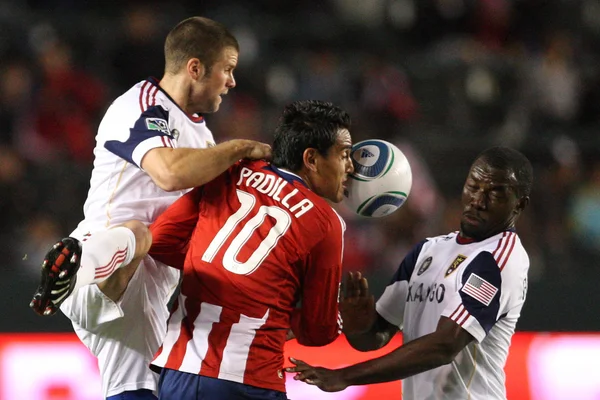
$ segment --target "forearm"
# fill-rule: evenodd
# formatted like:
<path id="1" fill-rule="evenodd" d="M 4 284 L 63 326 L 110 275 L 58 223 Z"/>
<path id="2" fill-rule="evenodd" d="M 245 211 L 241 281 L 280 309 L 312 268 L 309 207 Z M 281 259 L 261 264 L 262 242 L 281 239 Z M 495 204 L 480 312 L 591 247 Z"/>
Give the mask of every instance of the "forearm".
<path id="1" fill-rule="evenodd" d="M 170 191 L 186 189 L 201 186 L 213 180 L 237 161 L 247 156 L 250 150 L 249 145 L 243 141 L 234 140 L 223 143 L 211 148 L 203 149 L 181 148 L 167 149 L 161 153 L 158 161 L 152 161 L 162 164 L 162 167 L 156 168 L 151 176 L 157 185 L 165 190 Z"/>
<path id="2" fill-rule="evenodd" d="M 339 370 L 345 383 L 349 385 L 360 385 L 393 381 L 403 379 L 414 375 L 450 363 L 455 355 L 446 342 L 437 340 L 434 335 L 430 334 L 403 345 L 387 355 Z"/>
<path id="3" fill-rule="evenodd" d="M 379 349 L 387 345 L 392 338 L 400 329 L 396 326 L 391 324 L 381 316 L 377 314 L 373 306 L 372 313 L 376 316 L 374 317 L 370 316 L 367 320 L 374 320 L 368 330 L 361 333 L 353 333 L 352 328 L 356 329 L 356 323 L 352 324 L 353 320 L 348 320 L 348 315 L 344 320 L 344 332 L 350 345 L 357 350 L 362 351 L 371 351 Z"/>
<path id="4" fill-rule="evenodd" d="M 345 334 L 346 338 L 350 345 L 355 349 L 363 352 L 376 350 L 381 348 L 387 344 L 391 339 L 391 335 L 387 332 L 375 332 L 373 329 L 367 332 L 362 334 Z"/>
<path id="5" fill-rule="evenodd" d="M 339 336 L 340 328 L 336 322 L 338 318 L 329 318 L 333 322 L 330 324 L 323 324 L 320 322 L 324 319 L 310 319 L 303 315 L 303 309 L 296 309 L 292 316 L 291 325 L 291 330 L 298 343 L 304 346 L 324 346 L 331 343 Z"/>

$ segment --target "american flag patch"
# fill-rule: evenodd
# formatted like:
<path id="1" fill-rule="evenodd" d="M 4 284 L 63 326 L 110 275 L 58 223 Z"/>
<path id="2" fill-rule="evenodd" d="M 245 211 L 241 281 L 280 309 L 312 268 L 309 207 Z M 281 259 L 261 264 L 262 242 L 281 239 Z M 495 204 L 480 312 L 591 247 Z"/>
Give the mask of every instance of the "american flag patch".
<path id="1" fill-rule="evenodd" d="M 494 297 L 498 291 L 496 287 L 474 273 L 471 273 L 467 281 L 464 285 L 461 290 L 462 291 L 487 306 L 489 305 Z"/>

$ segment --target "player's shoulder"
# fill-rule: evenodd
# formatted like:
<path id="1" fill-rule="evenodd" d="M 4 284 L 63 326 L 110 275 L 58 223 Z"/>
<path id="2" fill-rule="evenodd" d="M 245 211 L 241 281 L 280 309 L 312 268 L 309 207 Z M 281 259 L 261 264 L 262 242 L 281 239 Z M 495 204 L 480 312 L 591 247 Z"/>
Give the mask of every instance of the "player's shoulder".
<path id="1" fill-rule="evenodd" d="M 145 95 L 148 91 L 148 87 L 152 85 L 147 79 L 136 84 L 124 93 L 115 99 L 108 108 L 103 119 L 102 123 L 107 124 L 115 123 L 131 125 L 136 121 L 147 107 L 148 102 L 152 101 L 147 99 Z"/>
<path id="2" fill-rule="evenodd" d="M 507 274 L 518 273 L 525 271 L 529 268 L 529 258 L 525 249 L 522 244 L 518 235 L 514 229 L 510 229 L 499 233 L 483 241 L 474 243 L 475 250 L 474 253 L 479 254 L 497 265 L 503 275 Z"/>
<path id="3" fill-rule="evenodd" d="M 247 186 L 249 182 L 258 189 L 272 188 L 266 191 L 270 195 L 280 197 L 281 193 L 292 192 L 297 193 L 293 196 L 300 196 L 310 203 L 310 207 L 308 209 L 311 214 L 310 223 L 314 226 L 321 226 L 323 230 L 341 229 L 343 232 L 345 229 L 345 223 L 343 219 L 331 206 L 326 200 L 309 189 L 302 179 L 294 173 L 276 168 L 269 162 L 262 160 L 240 160 L 228 170 L 234 180 L 241 184 L 245 178 Z M 286 182 L 292 189 L 279 190 L 281 184 Z M 272 181 L 272 185 L 267 182 L 267 175 L 273 176 Z M 301 204 L 297 197 L 293 197 L 297 204 Z"/>

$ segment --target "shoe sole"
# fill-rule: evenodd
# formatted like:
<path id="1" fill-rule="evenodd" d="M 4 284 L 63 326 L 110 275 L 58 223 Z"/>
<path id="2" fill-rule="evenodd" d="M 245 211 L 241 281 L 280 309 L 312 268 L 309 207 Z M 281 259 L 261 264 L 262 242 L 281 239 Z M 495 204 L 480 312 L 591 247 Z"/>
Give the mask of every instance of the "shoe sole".
<path id="1" fill-rule="evenodd" d="M 46 255 L 41 267 L 41 282 L 33 296 L 30 306 L 37 314 L 45 316 L 52 315 L 57 312 L 59 307 L 71 292 L 74 285 L 75 276 L 80 266 L 81 250 L 81 245 L 76 239 L 70 238 L 65 238 L 54 245 Z"/>

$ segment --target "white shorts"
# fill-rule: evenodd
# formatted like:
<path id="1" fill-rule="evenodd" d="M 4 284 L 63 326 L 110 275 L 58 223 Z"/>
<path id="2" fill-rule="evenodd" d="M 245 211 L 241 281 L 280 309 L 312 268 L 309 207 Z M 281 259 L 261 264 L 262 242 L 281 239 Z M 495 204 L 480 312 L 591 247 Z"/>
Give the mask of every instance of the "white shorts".
<path id="1" fill-rule="evenodd" d="M 96 284 L 85 286 L 74 292 L 61 306 L 61 311 L 72 321 L 76 334 L 97 358 L 102 379 L 104 397 L 115 395 L 127 390 L 146 389 L 156 391 L 158 376 L 147 368 L 163 340 L 166 330 L 166 322 L 169 315 L 167 304 L 179 282 L 180 272 L 146 256 L 139 265 L 121 299 L 115 302 L 102 293 Z M 71 236 L 80 239 L 84 236 L 75 230 Z"/>

